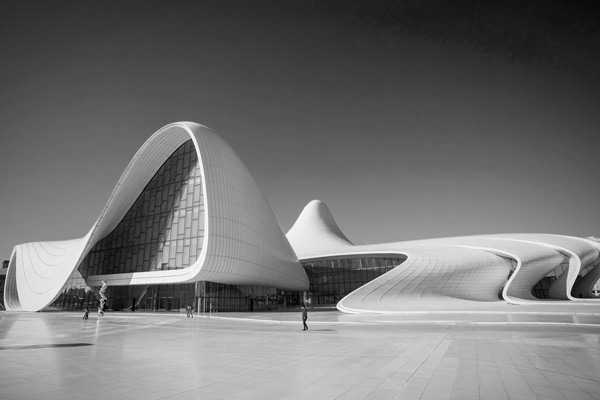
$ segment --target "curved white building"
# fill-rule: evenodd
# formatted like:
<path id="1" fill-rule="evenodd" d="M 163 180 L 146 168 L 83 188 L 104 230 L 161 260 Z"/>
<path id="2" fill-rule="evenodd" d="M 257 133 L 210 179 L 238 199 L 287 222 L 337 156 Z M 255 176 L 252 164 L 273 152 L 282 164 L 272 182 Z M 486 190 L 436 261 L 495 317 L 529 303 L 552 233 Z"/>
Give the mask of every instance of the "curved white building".
<path id="1" fill-rule="evenodd" d="M 317 268 L 315 274 L 332 269 L 379 269 L 380 275 L 343 296 L 337 304 L 338 309 L 347 312 L 390 312 L 427 307 L 427 301 L 443 299 L 446 303 L 460 308 L 464 301 L 483 301 L 490 302 L 502 300 L 514 304 L 540 303 L 548 300 L 592 301 L 592 290 L 600 275 L 600 243 L 587 239 L 545 234 L 503 234 L 434 239 L 358 246 L 349 241 L 339 228 L 325 204 L 316 200 L 307 205 L 287 236 L 303 265 Z M 369 265 L 370 260 L 395 258 L 398 262 L 389 272 L 385 266 Z M 318 280 L 309 272 L 313 294 L 316 290 L 313 282 Z"/>
<path id="2" fill-rule="evenodd" d="M 245 167 L 229 146 L 209 128 L 191 122 L 180 122 L 165 126 L 149 138 L 135 155 L 118 182 L 103 211 L 88 233 L 82 238 L 70 241 L 17 244 L 12 253 L 6 280 L 5 301 L 6 309 L 37 311 L 51 304 L 74 274 L 81 276 L 88 287 L 100 287 L 105 280 L 109 286 L 167 284 L 206 281 L 228 284 L 271 286 L 286 290 L 305 291 L 309 284 L 305 273 L 265 199 Z"/>
<path id="3" fill-rule="evenodd" d="M 600 243 L 590 239 L 538 234 L 505 234 L 435 239 L 373 245 L 354 245 L 341 231 L 326 205 L 319 201 L 309 202 L 288 234 L 284 235 L 263 195 L 245 167 L 230 147 L 209 128 L 190 122 L 179 122 L 165 126 L 149 138 L 135 155 L 121 177 L 100 216 L 83 238 L 66 241 L 26 243 L 15 246 L 11 256 L 6 281 L 4 304 L 8 310 L 78 309 L 97 306 L 98 288 L 106 281 L 108 287 L 108 306 L 114 309 L 178 310 L 192 303 L 202 311 L 270 309 L 311 301 L 313 305 L 334 304 L 344 312 L 388 312 L 422 308 L 429 300 L 442 299 L 459 307 L 462 302 L 506 302 L 520 304 L 551 300 L 591 302 L 593 287 L 600 277 Z"/>

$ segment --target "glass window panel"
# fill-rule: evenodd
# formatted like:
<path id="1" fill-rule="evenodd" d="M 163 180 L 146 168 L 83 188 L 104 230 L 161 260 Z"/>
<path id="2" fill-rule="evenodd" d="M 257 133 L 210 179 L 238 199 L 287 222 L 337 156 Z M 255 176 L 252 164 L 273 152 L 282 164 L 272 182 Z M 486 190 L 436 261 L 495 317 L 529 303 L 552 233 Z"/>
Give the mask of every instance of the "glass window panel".
<path id="1" fill-rule="evenodd" d="M 189 264 L 190 264 L 190 247 L 189 245 L 183 247 L 183 257 L 184 263 Z"/>
<path id="2" fill-rule="evenodd" d="M 369 278 L 367 270 L 361 270 L 361 281 L 364 282 L 368 282 L 369 280 Z"/>
<path id="3" fill-rule="evenodd" d="M 185 217 L 180 217 L 177 229 L 177 232 L 178 236 L 184 234 L 185 222 Z"/>
<path id="4" fill-rule="evenodd" d="M 190 246 L 190 255 L 195 259 L 197 256 L 198 238 L 194 237 L 191 239 Z"/>
<path id="5" fill-rule="evenodd" d="M 194 185 L 193 197 L 193 201 L 194 203 L 198 203 L 200 200 L 201 191 L 200 178 L 196 178 L 196 180 L 198 183 Z"/>
<path id="6" fill-rule="evenodd" d="M 185 215 L 185 227 L 189 227 L 188 228 L 192 226 L 192 213 L 188 211 Z"/>
<path id="7" fill-rule="evenodd" d="M 204 218 L 205 216 L 203 212 L 199 214 L 199 229 L 204 229 L 205 221 L 204 223 Z"/>

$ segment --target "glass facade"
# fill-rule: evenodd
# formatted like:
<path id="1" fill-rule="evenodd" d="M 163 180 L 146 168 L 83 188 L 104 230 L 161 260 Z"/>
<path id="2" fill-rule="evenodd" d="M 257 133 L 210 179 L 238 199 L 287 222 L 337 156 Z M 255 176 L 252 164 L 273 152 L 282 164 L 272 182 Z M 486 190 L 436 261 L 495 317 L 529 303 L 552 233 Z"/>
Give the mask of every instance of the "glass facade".
<path id="1" fill-rule="evenodd" d="M 129 286 L 108 286 L 106 293 L 108 299 L 106 308 L 114 311 L 183 312 L 188 304 L 193 305 L 195 311 L 204 312 L 243 312 L 277 310 L 299 307 L 303 300 L 303 294 L 299 292 L 282 291 L 272 287 L 229 285 L 211 282 L 197 282 L 193 283 Z M 334 306 L 342 298 L 352 291 L 387 272 L 405 261 L 404 257 L 377 257 L 319 260 L 303 263 L 310 281 L 310 289 L 306 296 L 306 301 L 313 306 Z M 48 309 L 80 310 L 86 307 L 93 309 L 98 308 L 98 288 L 87 288 L 82 275 L 75 271 L 65 286 L 61 294 Z"/>
<path id="2" fill-rule="evenodd" d="M 304 262 L 303 265 L 308 275 L 310 283 L 310 290 L 307 301 L 313 306 L 320 305 L 334 305 L 346 295 L 374 279 L 391 270 L 406 260 L 406 257 L 398 256 L 384 258 L 384 257 L 353 258 L 317 260 L 309 262 Z"/>
<path id="3" fill-rule="evenodd" d="M 532 289 L 533 296 L 539 299 L 549 299 L 549 290 L 551 285 L 553 281 L 557 279 L 555 276 L 546 276 L 539 281 Z"/>
<path id="4" fill-rule="evenodd" d="M 596 267 L 600 265 L 600 257 L 585 267 L 580 270 L 579 274 L 578 279 L 580 279 L 584 277 L 592 270 Z"/>
<path id="5" fill-rule="evenodd" d="M 148 184 L 119 224 L 113 231 L 94 246 L 79 268 L 82 276 L 176 269 L 187 268 L 198 258 L 203 245 L 204 229 L 204 206 L 203 202 L 200 167 L 193 143 L 189 140 L 176 150 L 161 167 Z"/>
<path id="6" fill-rule="evenodd" d="M 198 309 L 202 312 L 240 312 L 278 310 L 283 303 L 277 288 L 237 285 L 229 285 L 210 282 L 203 282 L 198 300 Z"/>
<path id="7" fill-rule="evenodd" d="M 195 311 L 204 312 L 242 312 L 276 310 L 287 305 L 300 304 L 300 293 L 284 295 L 275 288 L 237 285 L 228 285 L 210 282 L 194 282 L 192 283 L 126 286 L 108 286 L 106 291 L 107 301 L 105 309 L 113 311 L 170 312 L 184 312 L 187 305 L 192 305 Z M 87 287 L 83 279 L 72 276 L 68 283 L 59 296 L 46 310 L 61 310 L 70 311 L 83 310 L 86 306 L 95 311 L 99 306 L 98 287 L 92 289 Z"/>
<path id="8" fill-rule="evenodd" d="M 558 265 L 558 266 L 548 273 L 532 288 L 532 295 L 539 299 L 549 299 L 549 291 L 550 287 L 554 281 L 560 277 L 563 273 L 567 273 L 569 265 L 569 262 L 565 262 Z"/>
<path id="9" fill-rule="evenodd" d="M 86 284 L 84 279 L 80 272 L 76 269 L 71 275 L 61 292 L 51 305 L 45 309 L 70 311 L 77 310 L 81 310 L 86 307 L 90 307 L 90 310 L 98 308 L 99 303 L 98 288 L 93 289 Z"/>

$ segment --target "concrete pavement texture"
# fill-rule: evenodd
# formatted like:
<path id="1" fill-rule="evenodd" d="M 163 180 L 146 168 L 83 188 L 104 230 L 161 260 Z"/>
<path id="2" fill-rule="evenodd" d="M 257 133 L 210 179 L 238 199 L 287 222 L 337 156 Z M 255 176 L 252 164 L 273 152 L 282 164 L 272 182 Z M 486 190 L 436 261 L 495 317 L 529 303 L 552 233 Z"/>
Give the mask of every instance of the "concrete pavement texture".
<path id="1" fill-rule="evenodd" d="M 335 311 L 309 312 L 309 331 L 303 331 L 300 312 L 198 314 L 186 319 L 186 313 L 173 314 L 107 313 L 103 318 L 91 313 L 89 320 L 82 320 L 83 313 L 22 313 L 0 312 L 0 399 L 316 399 L 539 399 L 600 399 L 600 306 L 574 307 L 523 306 L 493 306 L 488 309 L 430 312 L 409 312 L 390 315 L 347 315 Z"/>

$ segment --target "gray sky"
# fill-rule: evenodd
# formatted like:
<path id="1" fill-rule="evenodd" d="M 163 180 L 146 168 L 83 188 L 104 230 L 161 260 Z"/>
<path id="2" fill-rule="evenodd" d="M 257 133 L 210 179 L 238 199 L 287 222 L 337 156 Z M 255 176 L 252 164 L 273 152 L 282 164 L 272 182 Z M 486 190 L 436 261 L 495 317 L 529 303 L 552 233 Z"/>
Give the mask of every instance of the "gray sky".
<path id="1" fill-rule="evenodd" d="M 8 259 L 13 245 L 29 241 L 70 239 L 84 235 L 99 215 L 115 185 L 134 153 L 152 133 L 170 122 L 188 119 L 214 128 L 238 153 L 267 197 L 284 231 L 289 229 L 306 203 L 315 198 L 327 203 L 345 234 L 357 244 L 459 235 L 507 232 L 539 232 L 581 236 L 600 235 L 599 185 L 600 157 L 600 16 L 574 1 L 496 1 L 474 7 L 467 1 L 367 1 L 265 1 L 251 2 L 3 1 L 0 10 L 0 189 L 0 258 Z"/>

